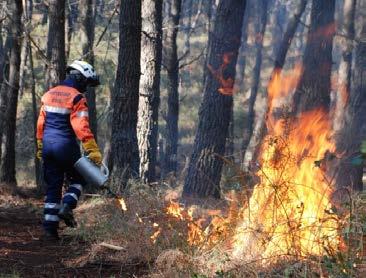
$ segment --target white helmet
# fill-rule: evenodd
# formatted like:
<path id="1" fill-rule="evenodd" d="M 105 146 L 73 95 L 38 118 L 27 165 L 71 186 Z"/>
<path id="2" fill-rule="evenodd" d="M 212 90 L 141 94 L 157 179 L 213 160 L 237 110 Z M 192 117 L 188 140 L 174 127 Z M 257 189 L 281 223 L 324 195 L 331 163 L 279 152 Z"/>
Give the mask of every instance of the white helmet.
<path id="1" fill-rule="evenodd" d="M 95 70 L 92 65 L 84 61 L 78 60 L 74 60 L 68 67 L 67 65 L 66 72 L 69 74 L 73 74 L 72 70 L 77 70 L 80 74 L 86 78 L 88 85 L 94 87 L 100 84 L 99 80 L 99 76 L 97 75 Z"/>

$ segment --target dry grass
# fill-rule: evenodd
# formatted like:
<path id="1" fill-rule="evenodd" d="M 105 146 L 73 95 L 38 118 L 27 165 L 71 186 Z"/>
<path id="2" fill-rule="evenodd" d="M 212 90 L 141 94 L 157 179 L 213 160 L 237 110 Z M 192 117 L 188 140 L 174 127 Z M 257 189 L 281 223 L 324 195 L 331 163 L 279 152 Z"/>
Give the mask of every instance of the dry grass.
<path id="1" fill-rule="evenodd" d="M 122 264 L 143 262 L 148 265 L 151 273 L 145 277 L 281 277 L 357 277 L 357 270 L 354 266 L 361 263 L 363 251 L 363 240 L 362 225 L 365 221 L 366 209 L 366 200 L 362 194 L 350 193 L 349 202 L 344 202 L 342 208 L 343 219 L 341 224 L 342 236 L 347 246 L 344 252 L 330 253 L 325 257 L 291 258 L 287 256 L 275 258 L 275 264 L 265 266 L 259 261 L 246 261 L 234 260 L 221 248 L 223 243 L 207 248 L 203 248 L 199 246 L 190 246 L 187 242 L 187 223 L 166 214 L 167 203 L 164 196 L 174 196 L 178 194 L 171 188 L 155 189 L 138 184 L 124 196 L 129 210 L 123 212 L 115 200 L 105 197 L 99 197 L 86 200 L 77 210 L 77 217 L 80 224 L 79 228 L 70 232 L 87 241 L 93 243 L 89 254 L 80 259 L 79 265 L 95 261 L 108 261 Z M 98 245 L 103 242 L 123 247 L 122 251 L 109 250 Z M 197 209 L 196 219 L 205 213 L 206 209 Z M 160 235 L 154 236 L 158 230 Z M 352 211 L 350 215 L 350 207 L 352 207 Z M 224 212 L 226 207 L 222 207 Z"/>

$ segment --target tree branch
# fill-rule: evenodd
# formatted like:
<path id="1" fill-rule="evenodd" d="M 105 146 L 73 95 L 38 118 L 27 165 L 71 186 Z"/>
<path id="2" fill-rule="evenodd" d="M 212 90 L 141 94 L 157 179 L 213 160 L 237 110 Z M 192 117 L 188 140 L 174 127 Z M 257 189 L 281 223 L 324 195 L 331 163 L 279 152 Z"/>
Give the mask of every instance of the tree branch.
<path id="1" fill-rule="evenodd" d="M 181 69 L 187 66 L 192 64 L 193 63 L 197 61 L 204 55 L 205 51 L 206 48 L 204 48 L 198 56 L 185 63 L 184 63 L 179 66 L 179 69 Z"/>

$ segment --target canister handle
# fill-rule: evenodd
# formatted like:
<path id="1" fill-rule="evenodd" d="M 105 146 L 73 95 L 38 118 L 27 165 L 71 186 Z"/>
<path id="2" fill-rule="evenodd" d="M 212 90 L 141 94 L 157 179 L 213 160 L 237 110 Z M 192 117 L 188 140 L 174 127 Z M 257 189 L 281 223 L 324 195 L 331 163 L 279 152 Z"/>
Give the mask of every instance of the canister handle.
<path id="1" fill-rule="evenodd" d="M 102 172 L 105 176 L 107 179 L 109 176 L 110 172 L 108 168 L 104 162 L 102 162 L 102 164 L 100 168 Z M 86 156 L 87 159 L 94 164 L 90 158 L 88 157 L 90 156 Z"/>
<path id="2" fill-rule="evenodd" d="M 108 178 L 110 173 L 108 167 L 106 166 L 104 162 L 102 162 L 101 170 L 103 174 L 104 174 L 106 178 Z"/>

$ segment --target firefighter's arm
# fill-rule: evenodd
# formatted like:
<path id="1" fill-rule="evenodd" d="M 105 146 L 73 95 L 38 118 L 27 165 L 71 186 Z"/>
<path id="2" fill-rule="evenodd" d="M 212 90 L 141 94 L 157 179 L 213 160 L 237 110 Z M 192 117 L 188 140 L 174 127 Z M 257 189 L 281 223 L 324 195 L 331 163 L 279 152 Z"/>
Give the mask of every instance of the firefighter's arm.
<path id="1" fill-rule="evenodd" d="M 89 124 L 89 120 L 88 109 L 85 97 L 79 95 L 74 98 L 73 108 L 70 117 L 70 121 L 74 131 L 77 137 L 82 143 L 82 145 L 88 156 L 92 161 L 98 165 L 100 165 L 102 161 L 102 156 L 98 146 L 91 131 Z"/>
<path id="2" fill-rule="evenodd" d="M 44 130 L 44 126 L 46 114 L 45 113 L 43 105 L 41 107 L 39 116 L 37 122 L 37 129 L 36 133 L 37 143 L 37 151 L 36 155 L 38 159 L 42 159 L 42 154 L 43 142 L 42 144 Z"/>

